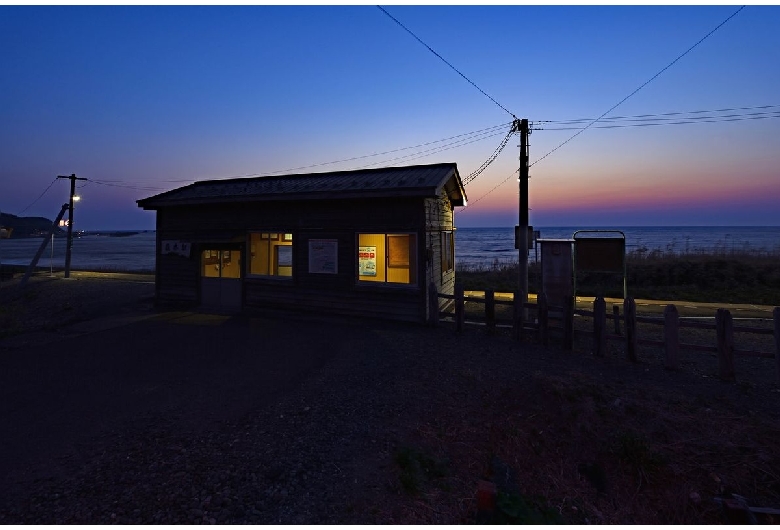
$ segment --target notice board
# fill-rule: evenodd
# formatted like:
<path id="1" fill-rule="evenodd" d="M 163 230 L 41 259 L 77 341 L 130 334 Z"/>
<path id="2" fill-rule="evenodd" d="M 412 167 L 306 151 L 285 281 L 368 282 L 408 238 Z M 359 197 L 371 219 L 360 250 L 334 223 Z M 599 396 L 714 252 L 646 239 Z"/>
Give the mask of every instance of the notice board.
<path id="1" fill-rule="evenodd" d="M 578 272 L 607 272 L 624 273 L 625 247 L 625 238 L 608 238 L 590 237 L 588 238 L 580 238 L 575 240 L 575 259 L 576 267 Z"/>

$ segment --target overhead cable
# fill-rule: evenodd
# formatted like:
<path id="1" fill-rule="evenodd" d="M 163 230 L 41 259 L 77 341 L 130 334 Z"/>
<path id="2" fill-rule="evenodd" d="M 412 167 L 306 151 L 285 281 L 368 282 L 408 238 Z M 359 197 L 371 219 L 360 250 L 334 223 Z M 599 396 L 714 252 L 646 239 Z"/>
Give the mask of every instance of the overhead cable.
<path id="1" fill-rule="evenodd" d="M 90 182 L 101 185 L 105 186 L 123 188 L 128 189 L 132 189 L 142 191 L 164 191 L 164 188 L 155 187 L 147 186 L 137 186 L 132 184 L 111 182 L 101 180 L 87 179 Z"/>
<path id="2" fill-rule="evenodd" d="M 694 124 L 709 123 L 716 123 L 780 118 L 780 111 L 776 111 L 769 113 L 754 113 L 738 115 L 709 116 L 695 117 L 683 117 L 675 119 L 668 118 L 642 121 L 637 123 L 621 123 L 619 122 L 593 126 L 592 129 L 608 129 L 634 127 L 641 127 Z M 581 130 L 585 128 L 583 127 L 561 125 L 552 127 L 543 127 L 536 130 L 558 131 L 569 130 Z"/>
<path id="3" fill-rule="evenodd" d="M 45 188 L 43 192 L 31 203 L 17 214 L 17 216 L 20 216 L 31 207 L 46 194 L 46 193 L 53 185 L 59 179 L 55 178 L 49 185 L 49 186 Z"/>
<path id="4" fill-rule="evenodd" d="M 719 29 L 721 27 L 738 14 L 745 6 L 743 5 L 703 37 L 640 86 L 606 111 L 600 116 L 578 131 L 573 135 L 528 166 L 531 167 L 547 157 L 568 143 L 593 125 L 642 89 L 681 59 Z"/>
<path id="5" fill-rule="evenodd" d="M 490 164 L 496 159 L 506 146 L 512 135 L 516 130 L 513 126 L 495 150 L 493 154 L 474 171 L 463 179 L 463 186 L 467 185 L 474 181 L 481 173 L 485 171 Z"/>
<path id="6" fill-rule="evenodd" d="M 725 112 L 735 113 L 735 115 L 748 115 L 772 112 L 778 112 L 768 109 L 778 109 L 780 112 L 780 105 L 763 105 L 759 106 L 737 107 L 706 110 L 684 111 L 680 111 L 660 113 L 652 113 L 627 116 L 612 116 L 604 117 L 598 121 L 602 122 L 625 121 L 639 121 L 670 120 L 689 115 L 692 117 L 721 114 Z M 578 119 L 558 120 L 538 120 L 534 123 L 549 124 L 573 124 L 594 121 L 594 118 L 576 118 Z M 759 111 L 757 112 L 747 113 L 742 111 Z M 536 127 L 537 131 L 542 127 Z"/>
<path id="7" fill-rule="evenodd" d="M 402 156 L 379 161 L 367 165 L 351 168 L 353 170 L 369 168 L 377 165 L 400 161 L 409 161 L 467 145 L 502 134 L 503 132 L 499 131 L 471 137 L 433 148 Z"/>
<path id="8" fill-rule="evenodd" d="M 468 82 L 499 107 L 513 117 L 513 119 L 517 119 L 514 113 L 511 112 L 483 90 L 456 68 L 422 40 L 414 33 L 398 20 L 387 12 L 383 7 L 377 6 L 380 10 L 431 52 L 446 64 Z"/>

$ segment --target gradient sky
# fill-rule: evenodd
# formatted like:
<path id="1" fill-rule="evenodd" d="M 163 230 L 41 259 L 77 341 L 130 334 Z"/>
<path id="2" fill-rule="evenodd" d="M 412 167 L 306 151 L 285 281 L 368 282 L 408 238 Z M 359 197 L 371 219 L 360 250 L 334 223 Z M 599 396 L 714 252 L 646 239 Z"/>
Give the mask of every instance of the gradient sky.
<path id="1" fill-rule="evenodd" d="M 2 7 L 0 14 L 0 211 L 19 215 L 59 175 L 75 174 L 90 179 L 80 190 L 76 229 L 153 229 L 154 213 L 140 210 L 134 201 L 196 180 L 271 173 L 320 164 L 300 172 L 456 161 L 463 178 L 477 168 L 497 147 L 513 119 L 374 6 L 310 7 L 94 7 Z M 387 6 L 387 10 L 504 107 L 535 124 L 529 143 L 532 164 L 573 134 L 543 121 L 598 117 L 651 78 L 733 13 L 737 6 L 528 7 Z M 587 130 L 531 168 L 530 219 L 535 226 L 780 225 L 780 118 L 758 120 Z M 780 6 L 749 6 L 610 114 L 617 117 L 780 104 Z M 492 166 L 466 188 L 470 206 L 456 217 L 457 226 L 511 226 L 517 223 L 518 137 L 514 137 Z M 427 143 L 502 124 L 496 135 L 457 148 L 400 159 L 453 141 L 334 164 L 328 163 Z M 54 218 L 68 195 L 68 181 L 58 181 L 22 215 Z"/>

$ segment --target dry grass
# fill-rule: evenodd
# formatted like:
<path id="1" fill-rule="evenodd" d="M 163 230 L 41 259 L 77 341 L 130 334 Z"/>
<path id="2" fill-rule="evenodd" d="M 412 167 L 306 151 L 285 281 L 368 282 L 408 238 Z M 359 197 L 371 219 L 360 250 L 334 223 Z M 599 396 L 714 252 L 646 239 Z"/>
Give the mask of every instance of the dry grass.
<path id="1" fill-rule="evenodd" d="M 702 302 L 749 303 L 768 305 L 780 305 L 780 269 L 776 266 L 780 255 L 780 247 L 772 250 L 760 249 L 733 249 L 717 248 L 710 252 L 663 252 L 658 250 L 649 252 L 633 251 L 626 256 L 627 288 L 629 297 L 659 300 L 684 300 Z M 517 288 L 518 276 L 517 262 L 501 263 L 497 262 L 490 266 L 458 266 L 457 277 L 463 281 L 465 290 L 483 290 L 492 288 L 500 292 L 512 292 Z M 595 296 L 622 297 L 622 274 L 607 274 L 579 272 L 577 278 L 577 296 Z M 529 291 L 539 293 L 541 286 L 541 266 L 536 263 L 529 263 Z"/>
<path id="2" fill-rule="evenodd" d="M 580 372 L 568 372 L 557 375 L 536 372 L 530 382 L 485 391 L 479 404 L 446 406 L 432 419 L 419 425 L 417 445 L 429 448 L 432 460 L 451 462 L 450 475 L 444 486 L 429 481 L 408 505 L 407 522 L 473 522 L 475 507 L 473 491 L 479 477 L 498 481 L 490 464 L 497 456 L 514 474 L 519 491 L 515 496 L 531 507 L 508 522 L 551 522 L 621 524 L 705 524 L 725 521 L 713 498 L 734 491 L 750 499 L 755 506 L 780 506 L 780 466 L 776 457 L 780 452 L 780 429 L 755 414 L 731 411 L 726 404 L 704 402 L 701 398 L 611 383 Z M 464 372 L 465 388 L 490 383 L 493 377 Z"/>

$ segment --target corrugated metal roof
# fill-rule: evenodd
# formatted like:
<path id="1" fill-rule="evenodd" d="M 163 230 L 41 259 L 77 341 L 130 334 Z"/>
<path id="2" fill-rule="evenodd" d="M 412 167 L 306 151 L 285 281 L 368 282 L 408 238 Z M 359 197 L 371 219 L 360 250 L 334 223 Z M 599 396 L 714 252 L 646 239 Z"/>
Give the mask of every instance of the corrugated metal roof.
<path id="1" fill-rule="evenodd" d="M 137 201 L 138 205 L 145 209 L 155 209 L 164 206 L 221 202 L 239 202 L 252 201 L 357 198 L 404 196 L 436 196 L 444 186 L 455 206 L 465 205 L 466 197 L 455 163 L 436 164 L 320 173 L 298 174 L 263 177 L 202 181 Z"/>

